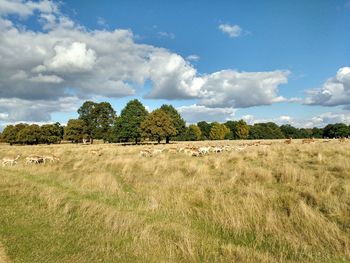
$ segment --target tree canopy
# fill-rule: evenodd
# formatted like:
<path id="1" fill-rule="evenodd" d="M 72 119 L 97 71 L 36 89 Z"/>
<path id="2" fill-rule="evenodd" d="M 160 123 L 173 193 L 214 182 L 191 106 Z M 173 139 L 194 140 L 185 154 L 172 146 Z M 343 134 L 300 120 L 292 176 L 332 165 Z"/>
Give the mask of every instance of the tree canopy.
<path id="1" fill-rule="evenodd" d="M 160 144 L 160 141 L 168 136 L 173 136 L 176 134 L 176 130 L 173 124 L 173 122 L 171 118 L 161 109 L 157 109 L 148 115 L 145 120 L 141 123 L 141 131 L 143 136 L 149 138 L 155 138 Z"/>
<path id="2" fill-rule="evenodd" d="M 69 141 L 77 143 L 82 141 L 83 139 L 88 137 L 89 135 L 87 134 L 88 128 L 83 120 L 79 119 L 72 119 L 68 121 L 67 125 L 64 130 L 64 139 Z"/>
<path id="3" fill-rule="evenodd" d="M 114 131 L 115 135 L 118 139 L 122 139 L 126 140 L 130 139 L 134 139 L 136 144 L 141 137 L 140 126 L 141 128 L 141 123 L 145 120 L 148 115 L 147 111 L 143 104 L 139 100 L 135 99 L 130 101 L 129 101 L 125 107 L 121 112 L 120 116 L 116 121 Z"/>
<path id="4" fill-rule="evenodd" d="M 159 108 L 162 110 L 169 116 L 172 122 L 175 129 L 176 129 L 176 134 L 175 132 L 174 136 L 177 135 L 184 133 L 186 129 L 186 124 L 185 122 L 177 110 L 171 105 L 164 104 Z M 171 136 L 166 136 L 166 143 L 169 143 L 170 137 Z"/>
<path id="5" fill-rule="evenodd" d="M 224 124 L 219 124 L 221 123 L 214 122 L 212 125 L 209 136 L 211 140 L 221 140 L 225 139 L 226 136 L 230 133 L 230 129 L 225 126 Z"/>

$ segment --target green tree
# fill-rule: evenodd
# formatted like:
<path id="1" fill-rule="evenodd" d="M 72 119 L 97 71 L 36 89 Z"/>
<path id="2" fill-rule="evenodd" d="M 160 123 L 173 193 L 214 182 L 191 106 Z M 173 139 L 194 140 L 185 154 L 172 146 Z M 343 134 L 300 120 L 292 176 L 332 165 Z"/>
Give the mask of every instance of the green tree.
<path id="1" fill-rule="evenodd" d="M 350 134 L 350 130 L 348 126 L 342 123 L 338 123 L 334 124 L 330 124 L 325 127 L 323 131 L 323 133 L 324 137 L 333 138 L 346 137 Z"/>
<path id="2" fill-rule="evenodd" d="M 129 101 L 125 107 L 121 112 L 120 116 L 115 123 L 114 132 L 117 138 L 125 140 L 134 139 L 136 144 L 137 144 L 141 136 L 140 129 L 141 124 L 149 114 L 141 102 L 136 99 L 133 100 Z"/>
<path id="3" fill-rule="evenodd" d="M 257 123 L 250 127 L 249 134 L 249 138 L 252 139 L 281 139 L 285 138 L 283 133 L 278 125 L 272 122 L 267 122 L 269 123 Z"/>
<path id="4" fill-rule="evenodd" d="M 79 119 L 72 119 L 68 121 L 67 125 L 64 129 L 64 139 L 69 141 L 77 143 L 82 141 L 84 137 L 85 138 L 88 137 L 87 131 L 88 129 L 85 122 L 83 120 Z"/>
<path id="5" fill-rule="evenodd" d="M 6 126 L 4 130 L 3 129 L 2 138 L 3 140 L 11 145 L 17 143 L 17 136 L 19 132 L 23 129 L 29 125 L 21 123 L 20 124 L 14 125 L 10 125 Z"/>
<path id="6" fill-rule="evenodd" d="M 176 134 L 176 130 L 171 119 L 163 110 L 159 109 L 157 109 L 147 116 L 145 120 L 141 123 L 141 127 L 140 129 L 144 137 L 153 138 L 155 138 L 160 144 L 160 141 L 168 136 L 173 136 Z"/>
<path id="7" fill-rule="evenodd" d="M 243 139 L 247 139 L 249 134 L 249 127 L 247 123 L 243 120 L 238 120 L 240 121 L 227 121 L 224 125 L 230 129 L 230 132 L 227 137 L 229 139 L 236 139 L 240 140 Z"/>
<path id="8" fill-rule="evenodd" d="M 41 129 L 39 125 L 33 124 L 34 125 L 29 125 L 24 128 L 18 132 L 17 137 L 17 142 L 23 144 L 28 144 L 30 145 L 39 144 L 42 137 Z"/>
<path id="9" fill-rule="evenodd" d="M 210 138 L 210 136 L 211 124 L 210 124 L 205 121 L 200 121 L 202 122 L 198 122 L 197 125 L 200 129 L 202 134 L 202 139 L 204 139 L 205 140 Z"/>
<path id="10" fill-rule="evenodd" d="M 111 103 L 105 102 L 97 103 L 90 101 L 86 101 L 78 110 L 79 118 L 85 122 L 87 129 L 87 133 L 91 139 L 102 139 L 106 140 L 109 136 L 111 128 L 115 121 L 116 113 L 110 104 Z"/>
<path id="11" fill-rule="evenodd" d="M 230 133 L 230 129 L 225 126 L 224 124 L 220 124 L 220 123 L 215 122 L 210 126 L 212 126 L 210 132 L 209 136 L 211 140 L 222 140 Z"/>
<path id="12" fill-rule="evenodd" d="M 289 124 L 285 124 L 285 125 L 280 126 L 280 128 L 285 138 L 292 138 L 297 139 L 295 138 L 300 138 L 300 132 L 298 128 L 296 128 Z"/>
<path id="13" fill-rule="evenodd" d="M 162 110 L 169 116 L 176 130 L 176 134 L 174 134 L 174 136 L 179 135 L 185 132 L 186 123 L 185 122 L 177 110 L 171 105 L 164 104 L 159 108 Z M 166 136 L 166 143 L 169 143 L 170 139 L 170 136 Z"/>
<path id="14" fill-rule="evenodd" d="M 186 131 L 186 140 L 195 141 L 200 140 L 201 138 L 202 133 L 200 128 L 196 125 L 192 124 L 193 125 L 189 125 L 188 129 Z"/>
<path id="15" fill-rule="evenodd" d="M 62 131 L 63 127 L 59 124 L 61 123 L 56 123 L 54 124 L 46 124 L 41 126 L 41 136 L 40 143 L 44 143 L 48 144 L 57 143 L 61 141 L 63 137 L 63 135 Z"/>

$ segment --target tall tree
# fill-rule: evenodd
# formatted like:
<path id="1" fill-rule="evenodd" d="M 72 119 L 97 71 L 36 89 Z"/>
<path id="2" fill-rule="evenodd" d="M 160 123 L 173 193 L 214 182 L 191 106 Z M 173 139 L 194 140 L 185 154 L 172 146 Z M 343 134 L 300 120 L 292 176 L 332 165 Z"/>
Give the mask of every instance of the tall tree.
<path id="1" fill-rule="evenodd" d="M 285 138 L 283 133 L 278 125 L 272 122 L 267 122 L 269 123 L 257 123 L 250 127 L 249 134 L 249 138 L 252 139 L 281 139 Z"/>
<path id="2" fill-rule="evenodd" d="M 171 105 L 164 104 L 159 108 L 162 110 L 169 116 L 176 130 L 176 134 L 173 135 L 175 136 L 185 132 L 186 123 L 185 122 L 177 110 Z M 166 143 L 169 143 L 170 139 L 170 136 L 166 136 Z"/>
<path id="3" fill-rule="evenodd" d="M 213 125 L 212 126 L 209 135 L 211 140 L 221 140 L 225 139 L 226 136 L 230 133 L 230 129 L 225 126 L 224 124 L 220 124 L 220 123 L 215 122 L 211 124 Z"/>
<path id="4" fill-rule="evenodd" d="M 159 109 L 157 109 L 147 116 L 147 117 L 141 124 L 141 131 L 143 136 L 146 137 L 151 138 L 155 138 L 160 144 L 160 141 L 164 138 L 168 137 L 173 136 L 176 134 L 176 130 L 171 119 L 163 110 Z"/>
<path id="5" fill-rule="evenodd" d="M 88 129 L 85 122 L 83 120 L 79 119 L 72 119 L 68 121 L 67 125 L 64 129 L 64 139 L 69 141 L 77 143 L 82 141 L 82 140 L 88 136 L 87 131 Z"/>
<path id="6" fill-rule="evenodd" d="M 280 128 L 285 138 L 292 138 L 297 139 L 295 138 L 300 138 L 300 132 L 298 128 L 296 128 L 289 124 L 285 124 L 285 125 L 280 126 Z"/>
<path id="7" fill-rule="evenodd" d="M 96 103 L 91 101 L 87 101 L 78 109 L 79 119 L 83 120 L 86 124 L 87 129 L 87 133 L 91 139 L 104 139 L 108 138 L 110 130 L 115 121 L 116 113 L 112 107 L 110 103 L 106 102 Z"/>
<path id="8" fill-rule="evenodd" d="M 205 121 L 200 121 L 202 122 L 198 122 L 197 125 L 200 129 L 202 134 L 202 138 L 205 140 L 210 138 L 210 136 L 211 124 L 210 124 Z"/>
<path id="9" fill-rule="evenodd" d="M 249 134 L 249 127 L 247 123 L 243 120 L 238 120 L 240 121 L 227 121 L 224 125 L 230 129 L 230 132 L 228 136 L 229 139 L 236 139 L 240 140 L 243 139 L 247 139 Z"/>
<path id="10" fill-rule="evenodd" d="M 120 139 L 128 140 L 134 138 L 136 145 L 141 137 L 140 128 L 141 124 L 145 119 L 147 117 L 148 113 L 143 104 L 139 100 L 135 99 L 130 101 L 129 101 L 125 107 L 121 112 L 120 116 L 117 120 L 115 124 L 114 131 L 116 133 L 116 137 Z"/>
<path id="11" fill-rule="evenodd" d="M 186 139 L 192 141 L 196 141 L 201 139 L 201 137 L 202 133 L 200 128 L 196 125 L 192 124 L 191 126 L 190 124 L 186 132 Z"/>

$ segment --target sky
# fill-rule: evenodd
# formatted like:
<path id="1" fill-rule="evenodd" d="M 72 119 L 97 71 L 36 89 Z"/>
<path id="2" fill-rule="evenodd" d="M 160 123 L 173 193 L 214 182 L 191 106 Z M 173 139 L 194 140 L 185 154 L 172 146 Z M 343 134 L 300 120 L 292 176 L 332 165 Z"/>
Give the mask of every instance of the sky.
<path id="1" fill-rule="evenodd" d="M 197 1 L 193 0 L 163 1 L 62 0 L 50 1 L 0 0 L 0 129 L 9 124 L 22 122 L 38 124 L 56 122 L 66 123 L 69 119 L 78 117 L 76 112 L 85 100 L 110 102 L 118 114 L 130 99 L 139 99 L 150 112 L 166 103 L 176 107 L 188 124 L 204 120 L 221 122 L 243 119 L 250 124 L 271 121 L 281 124 L 289 124 L 299 127 L 322 127 L 330 123 L 350 123 L 350 0 L 268 1 Z"/>

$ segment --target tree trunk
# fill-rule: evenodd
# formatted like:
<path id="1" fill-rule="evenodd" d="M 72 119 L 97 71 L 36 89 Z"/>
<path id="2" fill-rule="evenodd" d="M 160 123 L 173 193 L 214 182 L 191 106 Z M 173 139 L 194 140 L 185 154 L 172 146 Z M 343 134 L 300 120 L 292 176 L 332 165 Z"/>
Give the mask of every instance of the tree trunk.
<path id="1" fill-rule="evenodd" d="M 162 138 L 158 137 L 158 144 L 160 144 L 161 139 Z"/>
<path id="2" fill-rule="evenodd" d="M 136 146 L 138 143 L 138 138 L 136 136 L 135 141 Z"/>
<path id="3" fill-rule="evenodd" d="M 166 144 L 169 144 L 170 138 L 169 136 L 166 136 Z"/>

